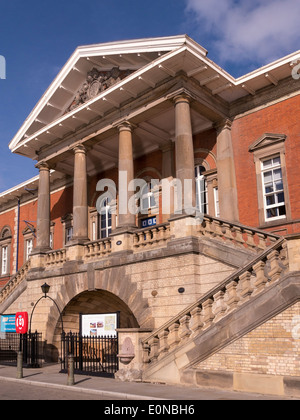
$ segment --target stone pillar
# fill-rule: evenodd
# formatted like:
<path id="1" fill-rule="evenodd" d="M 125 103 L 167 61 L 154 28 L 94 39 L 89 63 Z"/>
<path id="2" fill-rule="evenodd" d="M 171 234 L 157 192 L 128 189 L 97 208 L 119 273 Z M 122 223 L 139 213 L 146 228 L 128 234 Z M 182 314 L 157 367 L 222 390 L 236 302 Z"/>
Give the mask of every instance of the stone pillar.
<path id="1" fill-rule="evenodd" d="M 134 179 L 133 153 L 132 144 L 132 127 L 129 122 L 124 122 L 118 127 L 119 131 L 119 188 L 118 217 L 118 228 L 122 230 L 127 229 L 131 229 L 136 227 L 136 216 L 129 211 L 128 205 L 130 198 L 134 196 L 134 191 L 128 191 L 128 183 Z"/>
<path id="2" fill-rule="evenodd" d="M 194 163 L 194 154 L 190 106 L 190 99 L 185 95 L 180 95 L 174 98 L 175 104 L 175 140 L 176 162 L 176 178 L 181 181 L 182 189 L 182 206 L 183 210 L 182 213 L 190 214 L 188 207 L 195 207 L 195 186 Z M 187 189 L 187 183 L 185 188 L 184 180 L 189 180 L 189 186 Z M 184 205 L 184 198 L 186 199 L 185 206 Z"/>
<path id="3" fill-rule="evenodd" d="M 217 159 L 218 181 L 219 205 L 221 218 L 234 222 L 239 221 L 238 206 L 236 180 L 233 151 L 231 132 L 232 121 L 228 120 L 225 120 L 216 126 L 217 134 Z"/>
<path id="4" fill-rule="evenodd" d="M 87 179 L 86 156 L 86 148 L 82 145 L 78 145 L 74 147 L 74 173 L 73 196 L 73 234 L 72 243 L 81 243 L 88 240 L 88 215 L 87 192 Z"/>
<path id="5" fill-rule="evenodd" d="M 174 159 L 173 152 L 174 146 L 173 148 L 173 143 L 171 140 L 165 144 L 160 148 L 162 152 L 162 178 L 174 177 Z"/>
<path id="6" fill-rule="evenodd" d="M 35 166 L 39 169 L 39 181 L 38 194 L 37 217 L 37 236 L 36 247 L 34 251 L 36 253 L 45 252 L 50 250 L 50 171 L 49 166 L 45 162 L 41 162 Z"/>

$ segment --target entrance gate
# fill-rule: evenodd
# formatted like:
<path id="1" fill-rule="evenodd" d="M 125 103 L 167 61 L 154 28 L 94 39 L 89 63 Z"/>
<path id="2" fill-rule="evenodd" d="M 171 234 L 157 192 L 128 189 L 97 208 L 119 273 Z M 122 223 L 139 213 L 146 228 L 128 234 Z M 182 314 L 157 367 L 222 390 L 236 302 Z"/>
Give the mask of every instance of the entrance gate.
<path id="1" fill-rule="evenodd" d="M 83 336 L 79 333 L 65 333 L 63 332 L 61 336 L 61 356 L 61 372 L 67 372 L 68 362 L 68 355 L 74 355 L 74 373 L 103 376 L 113 377 L 115 372 L 118 370 L 118 359 L 117 355 L 118 351 L 118 340 L 117 336 Z"/>

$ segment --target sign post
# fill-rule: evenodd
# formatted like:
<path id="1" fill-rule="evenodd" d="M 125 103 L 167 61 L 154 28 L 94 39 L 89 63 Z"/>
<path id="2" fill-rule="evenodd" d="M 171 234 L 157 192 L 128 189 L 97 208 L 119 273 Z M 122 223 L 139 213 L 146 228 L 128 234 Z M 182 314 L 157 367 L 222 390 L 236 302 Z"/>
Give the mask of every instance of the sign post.
<path id="1" fill-rule="evenodd" d="M 26 334 L 28 330 L 28 313 L 26 312 L 17 312 L 15 316 L 15 323 L 16 333 L 21 334 Z"/>
<path id="2" fill-rule="evenodd" d="M 17 379 L 22 379 L 23 377 L 23 356 L 21 343 L 21 334 L 26 334 L 28 330 L 28 313 L 26 312 L 17 312 L 15 316 L 15 323 L 16 333 L 20 335 L 20 349 L 18 353 L 17 360 Z"/>

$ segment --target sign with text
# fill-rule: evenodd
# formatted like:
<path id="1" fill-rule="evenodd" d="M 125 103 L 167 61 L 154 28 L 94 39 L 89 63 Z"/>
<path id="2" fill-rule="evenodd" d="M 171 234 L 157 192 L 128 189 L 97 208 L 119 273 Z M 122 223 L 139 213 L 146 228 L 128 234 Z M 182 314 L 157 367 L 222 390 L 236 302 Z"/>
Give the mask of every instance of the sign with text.
<path id="1" fill-rule="evenodd" d="M 81 314 L 81 332 L 82 336 L 112 336 L 116 337 L 117 333 L 115 328 L 118 328 L 118 313 L 104 313 L 102 314 Z"/>
<path id="2" fill-rule="evenodd" d="M 7 333 L 11 332 L 14 333 L 16 332 L 15 321 L 15 314 L 9 314 L 7 315 L 1 315 L 0 318 L 0 332 L 3 333 Z"/>
<path id="3" fill-rule="evenodd" d="M 146 219 L 143 219 L 141 222 L 142 228 L 150 227 L 151 226 L 155 226 L 156 224 L 156 216 L 152 217 Z"/>
<path id="4" fill-rule="evenodd" d="M 26 334 L 28 330 L 28 313 L 26 312 L 17 312 L 15 318 L 15 322 L 16 332 L 19 334 Z"/>

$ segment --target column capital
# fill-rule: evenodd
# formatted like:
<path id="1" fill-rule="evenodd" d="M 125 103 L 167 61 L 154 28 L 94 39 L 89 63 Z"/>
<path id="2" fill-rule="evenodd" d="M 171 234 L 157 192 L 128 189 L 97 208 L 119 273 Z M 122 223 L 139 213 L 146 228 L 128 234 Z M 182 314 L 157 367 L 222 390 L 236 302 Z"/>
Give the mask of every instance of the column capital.
<path id="1" fill-rule="evenodd" d="M 117 128 L 119 132 L 123 131 L 127 131 L 132 132 L 134 128 L 134 125 L 130 122 L 126 120 L 125 120 L 121 122 L 117 125 Z"/>
<path id="2" fill-rule="evenodd" d="M 47 162 L 43 161 L 39 161 L 41 162 L 38 162 L 35 166 L 40 172 L 43 171 L 50 171 L 50 167 Z"/>
<path id="3" fill-rule="evenodd" d="M 87 152 L 87 148 L 82 144 L 77 144 L 73 146 L 72 149 L 75 155 L 77 153 L 82 153 L 86 154 Z"/>
<path id="4" fill-rule="evenodd" d="M 192 100 L 192 96 L 185 92 L 183 92 L 173 97 L 173 101 L 175 105 L 175 106 L 180 103 L 185 103 L 190 104 Z"/>
<path id="5" fill-rule="evenodd" d="M 216 129 L 217 133 L 218 134 L 222 132 L 225 129 L 231 130 L 233 121 L 229 119 L 224 119 L 214 124 L 214 128 Z"/>

